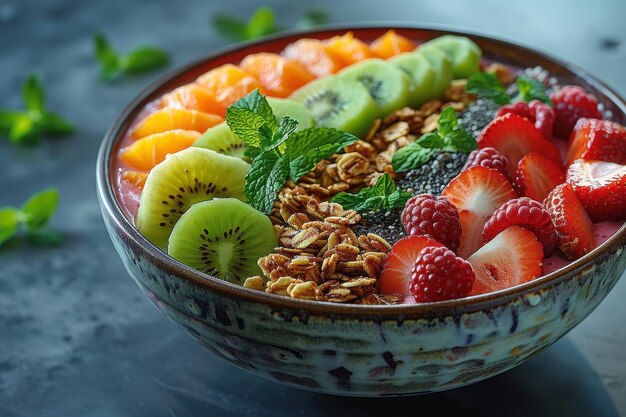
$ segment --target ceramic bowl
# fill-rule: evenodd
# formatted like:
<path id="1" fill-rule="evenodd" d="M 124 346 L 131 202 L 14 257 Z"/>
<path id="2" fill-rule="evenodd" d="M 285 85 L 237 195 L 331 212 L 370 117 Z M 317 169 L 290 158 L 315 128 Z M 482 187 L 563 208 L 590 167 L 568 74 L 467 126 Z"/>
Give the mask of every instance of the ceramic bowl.
<path id="1" fill-rule="evenodd" d="M 172 259 L 145 239 L 122 210 L 119 195 L 114 184 L 116 154 L 122 137 L 144 105 L 167 91 L 193 80 L 205 71 L 225 63 L 237 63 L 248 54 L 262 51 L 279 52 L 288 44 L 304 36 L 326 38 L 352 30 L 359 39 L 371 40 L 385 32 L 389 27 L 338 27 L 306 33 L 293 33 L 221 51 L 179 69 L 152 85 L 131 103 L 114 123 L 104 138 L 97 163 L 97 185 L 103 216 L 114 245 L 132 278 L 162 312 L 207 349 L 237 366 L 264 377 L 307 390 L 350 396 L 392 396 L 425 393 L 454 388 L 479 381 L 510 369 L 551 345 L 585 318 L 610 291 L 626 268 L 626 227 L 622 228 L 598 248 L 564 268 L 526 284 L 493 293 L 457 300 L 417 305 L 385 306 L 341 305 L 293 299 L 242 288 L 196 271 Z M 394 28 L 403 35 L 421 41 L 448 33 L 470 36 L 482 49 L 486 59 L 522 67 L 541 65 L 561 82 L 581 85 L 595 94 L 619 123 L 626 123 L 626 102 L 607 87 L 580 69 L 527 48 L 491 38 L 441 29 L 442 28 Z"/>

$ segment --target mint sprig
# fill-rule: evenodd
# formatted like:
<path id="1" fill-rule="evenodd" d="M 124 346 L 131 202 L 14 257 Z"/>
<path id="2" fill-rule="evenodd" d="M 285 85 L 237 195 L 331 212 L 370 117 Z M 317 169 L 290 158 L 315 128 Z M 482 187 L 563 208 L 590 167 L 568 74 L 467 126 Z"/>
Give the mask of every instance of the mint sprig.
<path id="1" fill-rule="evenodd" d="M 19 144 L 33 144 L 37 143 L 43 134 L 54 136 L 67 135 L 73 133 L 74 127 L 65 119 L 59 115 L 46 109 L 45 94 L 41 79 L 32 73 L 25 81 L 22 87 L 22 95 L 24 104 L 26 111 L 0 109 L 0 135 L 8 137 L 11 142 Z"/>
<path id="2" fill-rule="evenodd" d="M 412 196 L 410 193 L 397 189 L 395 184 L 387 172 L 378 178 L 374 186 L 363 188 L 357 193 L 341 192 L 334 196 L 331 201 L 342 205 L 344 209 L 353 209 L 359 211 L 367 211 L 390 210 L 396 208 L 402 208 L 408 199 Z"/>
<path id="3" fill-rule="evenodd" d="M 299 122 L 286 116 L 278 121 L 264 96 L 256 90 L 229 107 L 226 113 L 226 122 L 231 129 L 247 146 L 246 153 L 252 160 L 250 169 L 247 174 L 244 190 L 248 204 L 266 214 L 270 213 L 277 195 L 288 178 L 296 182 L 304 175 L 312 170 L 317 162 L 343 150 L 345 146 L 354 143 L 357 139 L 354 135 L 331 128 L 320 128 L 314 127 L 296 131 Z"/>
<path id="4" fill-rule="evenodd" d="M 0 208 L 0 246 L 16 235 L 19 231 L 20 227 L 25 231 L 26 237 L 29 241 L 35 244 L 48 245 L 55 245 L 60 244 L 63 240 L 63 236 L 57 231 L 47 227 L 50 220 L 56 211 L 59 199 L 59 194 L 56 189 L 52 188 L 41 191 L 31 196 L 20 208 L 12 207 L 6 207 Z"/>
<path id="5" fill-rule="evenodd" d="M 162 50 L 152 47 L 140 47 L 133 50 L 127 54 L 121 55 L 116 52 L 103 34 L 95 34 L 93 40 L 95 57 L 100 65 L 99 77 L 101 81 L 106 82 L 113 80 L 122 74 L 138 74 L 150 71 L 168 64 L 168 55 Z"/>
<path id="6" fill-rule="evenodd" d="M 468 79 L 466 90 L 469 93 L 493 100 L 497 104 L 504 105 L 519 101 L 528 102 L 532 100 L 538 100 L 549 105 L 554 106 L 546 92 L 545 86 L 537 80 L 521 74 L 516 81 L 519 92 L 515 97 L 511 97 L 506 91 L 506 87 L 499 81 L 496 75 L 489 73 L 484 73 L 480 72 L 471 75 Z"/>
<path id="7" fill-rule="evenodd" d="M 474 137 L 459 126 L 456 113 L 452 107 L 448 107 L 441 112 L 438 119 L 436 131 L 427 133 L 423 135 L 414 142 L 398 150 L 392 157 L 392 166 L 395 172 L 405 172 L 417 168 L 425 163 L 438 151 L 462 152 L 467 153 L 477 148 L 477 143 Z"/>

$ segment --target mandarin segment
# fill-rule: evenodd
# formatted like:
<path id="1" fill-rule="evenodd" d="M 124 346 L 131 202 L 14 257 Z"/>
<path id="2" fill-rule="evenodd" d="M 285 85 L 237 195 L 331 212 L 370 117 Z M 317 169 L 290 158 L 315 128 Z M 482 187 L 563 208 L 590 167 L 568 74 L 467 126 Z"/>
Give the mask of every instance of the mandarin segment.
<path id="1" fill-rule="evenodd" d="M 140 189 L 143 189 L 147 177 L 146 173 L 134 170 L 124 170 L 121 175 L 122 180 Z"/>
<path id="2" fill-rule="evenodd" d="M 342 67 L 345 67 L 351 65 L 369 58 L 373 58 L 374 56 L 368 45 L 362 41 L 354 37 L 353 32 L 348 32 L 341 36 L 336 36 L 331 38 L 326 41 L 326 50 L 337 59 Z"/>
<path id="3" fill-rule="evenodd" d="M 314 75 L 307 71 L 305 67 L 297 61 L 283 57 L 277 54 L 269 53 L 259 53 L 248 55 L 240 64 L 241 68 L 246 71 L 258 80 L 266 91 L 269 96 L 284 98 L 288 96 L 295 90 L 315 79 Z"/>
<path id="4" fill-rule="evenodd" d="M 139 139 L 155 133 L 159 133 L 177 129 L 190 130 L 196 131 L 202 133 L 211 127 L 221 123 L 224 119 L 220 116 L 195 110 L 164 108 L 151 113 L 139 122 L 130 135 L 135 139 Z"/>
<path id="5" fill-rule="evenodd" d="M 417 46 L 414 42 L 407 38 L 396 33 L 395 30 L 391 29 L 372 42 L 370 46 L 370 49 L 374 55 L 380 58 L 387 59 L 401 53 L 413 51 Z"/>
<path id="6" fill-rule="evenodd" d="M 226 108 L 238 100 L 244 97 L 256 89 L 259 89 L 261 93 L 265 92 L 258 80 L 236 65 L 230 64 L 225 64 L 221 66 L 213 69 L 197 78 L 197 82 L 208 90 L 215 96 L 217 101 L 224 108 L 224 115 Z"/>
<path id="7" fill-rule="evenodd" d="M 225 114 L 225 108 L 217 100 L 215 96 L 212 92 L 196 83 L 191 83 L 180 87 L 164 95 L 160 101 L 160 107 L 187 109 L 192 109 L 212 114 L 216 114 L 223 117 Z"/>
<path id="8" fill-rule="evenodd" d="M 328 52 L 323 42 L 316 39 L 303 38 L 287 46 L 281 54 L 285 57 L 297 61 L 308 71 L 312 74 L 318 77 L 322 77 L 327 75 L 334 74 L 342 68 L 340 60 L 336 57 Z"/>
<path id="9" fill-rule="evenodd" d="M 153 134 L 138 140 L 131 145 L 121 150 L 120 153 L 123 160 L 134 168 L 144 171 L 148 171 L 165 159 L 166 155 L 178 152 L 189 147 L 200 137 L 200 133 L 196 131 L 177 129 L 169 131 Z"/>

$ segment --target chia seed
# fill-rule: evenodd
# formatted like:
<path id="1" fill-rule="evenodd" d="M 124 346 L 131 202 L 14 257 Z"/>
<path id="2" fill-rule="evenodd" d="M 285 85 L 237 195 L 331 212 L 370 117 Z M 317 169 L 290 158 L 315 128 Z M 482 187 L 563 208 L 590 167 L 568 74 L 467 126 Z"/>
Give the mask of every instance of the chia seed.
<path id="1" fill-rule="evenodd" d="M 475 102 L 470 105 L 462 112 L 458 115 L 459 125 L 471 134 L 476 138 L 487 124 L 488 124 L 493 120 L 500 106 L 490 99 L 482 98 L 478 98 Z"/>
<path id="2" fill-rule="evenodd" d="M 426 193 L 436 196 L 440 194 L 449 182 L 460 173 L 467 159 L 468 154 L 456 152 L 441 152 L 430 159 L 427 163 L 416 169 L 407 172 L 405 176 L 397 180 L 397 186 L 402 189 L 414 195 Z"/>
<path id="3" fill-rule="evenodd" d="M 402 209 L 394 209 L 390 211 L 377 211 L 363 212 L 361 222 L 355 227 L 355 233 L 358 235 L 370 233 L 374 233 L 385 239 L 388 243 L 393 244 L 400 239 L 406 236 L 406 234 L 400 218 Z"/>

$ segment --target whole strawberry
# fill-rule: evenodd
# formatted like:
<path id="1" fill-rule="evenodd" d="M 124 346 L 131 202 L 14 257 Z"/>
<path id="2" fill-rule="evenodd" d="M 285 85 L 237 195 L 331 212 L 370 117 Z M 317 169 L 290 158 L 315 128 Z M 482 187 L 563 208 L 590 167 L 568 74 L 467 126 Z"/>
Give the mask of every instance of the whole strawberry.
<path id="1" fill-rule="evenodd" d="M 444 247 L 429 246 L 422 249 L 416 259 L 412 269 L 409 284 L 409 290 L 417 302 L 430 302 L 448 300 L 467 296 L 472 289 L 475 278 L 475 274 L 470 263 L 463 259 L 456 256 L 454 252 Z"/>
<path id="2" fill-rule="evenodd" d="M 446 197 L 434 197 L 429 194 L 421 194 L 411 198 L 406 202 L 405 207 L 401 215 L 402 222 L 408 235 L 423 235 L 431 238 L 441 243 L 455 252 L 459 247 L 461 236 L 461 227 L 458 210 Z"/>
<path id="3" fill-rule="evenodd" d="M 554 104 L 555 118 L 554 133 L 556 137 L 567 139 L 579 118 L 595 118 L 599 119 L 603 117 L 598 109 L 598 103 L 596 97 L 582 89 L 581 87 L 568 85 L 555 92 L 549 96 Z"/>
<path id="4" fill-rule="evenodd" d="M 463 169 L 465 170 L 474 166 L 482 166 L 487 168 L 496 169 L 506 177 L 509 177 L 507 166 L 508 163 L 507 158 L 494 148 L 491 147 L 482 148 L 476 149 L 470 153 Z"/>
<path id="5" fill-rule="evenodd" d="M 552 139 L 555 117 L 554 110 L 548 105 L 538 100 L 531 100 L 530 102 L 526 103 L 522 101 L 500 107 L 496 116 L 500 116 L 508 113 L 512 113 L 525 118 L 533 122 L 535 126 L 542 134 L 547 139 Z"/>

